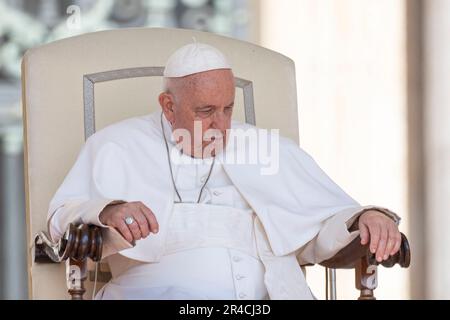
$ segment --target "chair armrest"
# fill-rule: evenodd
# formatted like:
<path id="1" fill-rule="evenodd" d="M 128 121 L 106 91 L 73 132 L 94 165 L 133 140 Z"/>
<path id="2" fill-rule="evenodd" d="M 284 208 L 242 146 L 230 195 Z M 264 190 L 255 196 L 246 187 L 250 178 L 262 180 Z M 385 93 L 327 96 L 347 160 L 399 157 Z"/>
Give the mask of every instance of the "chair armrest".
<path id="1" fill-rule="evenodd" d="M 70 223 L 63 237 L 57 242 L 53 242 L 50 237 L 46 232 L 42 231 L 35 236 L 34 245 L 34 263 L 60 263 L 68 259 L 68 266 L 67 279 L 68 291 L 73 300 L 82 300 L 85 292 L 84 282 L 87 277 L 87 259 L 89 258 L 95 262 L 99 262 L 102 257 L 103 239 L 101 226 L 81 224 L 77 226 Z"/>
<path id="2" fill-rule="evenodd" d="M 81 224 L 77 226 L 70 223 L 63 237 L 57 242 L 53 242 L 50 237 L 46 232 L 42 231 L 37 234 L 34 241 L 35 247 L 35 254 L 34 261 L 37 263 L 59 263 L 68 259 L 69 258 L 79 261 L 89 258 L 95 262 L 100 261 L 102 256 L 103 239 L 100 226 Z"/>
<path id="3" fill-rule="evenodd" d="M 409 268 L 411 256 L 409 243 L 405 235 L 401 232 L 401 245 L 399 251 L 393 256 L 392 256 L 380 263 L 376 261 L 375 255 L 370 252 L 368 245 L 361 245 L 359 236 L 356 238 L 349 244 L 332 257 L 320 263 L 319 264 L 325 267 L 337 269 L 349 269 L 354 268 L 361 258 L 366 258 L 368 265 L 377 265 L 381 264 L 385 267 L 391 267 L 397 264 L 404 268 Z"/>
<path id="4" fill-rule="evenodd" d="M 331 269 L 326 269 L 327 275 L 327 298 L 328 296 L 328 283 L 330 279 L 331 297 L 336 297 L 336 287 L 335 276 L 328 279 L 328 274 L 335 275 L 334 269 L 355 269 L 355 283 L 356 289 L 360 290 L 360 295 L 359 300 L 375 300 L 374 291 L 377 286 L 377 266 L 381 265 L 385 267 L 391 267 L 397 264 L 404 268 L 410 267 L 411 253 L 409 243 L 405 235 L 401 232 L 401 245 L 399 251 L 394 255 L 380 263 L 376 261 L 375 255 L 370 252 L 368 245 L 361 245 L 359 237 L 355 238 L 352 242 L 342 249 L 331 258 L 321 262 L 318 264 Z"/>

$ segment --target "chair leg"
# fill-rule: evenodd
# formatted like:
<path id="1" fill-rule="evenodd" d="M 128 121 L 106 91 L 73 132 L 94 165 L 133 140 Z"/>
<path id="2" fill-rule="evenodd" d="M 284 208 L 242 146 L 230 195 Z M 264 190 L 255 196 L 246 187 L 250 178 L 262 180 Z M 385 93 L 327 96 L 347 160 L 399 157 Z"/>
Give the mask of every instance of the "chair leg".
<path id="1" fill-rule="evenodd" d="M 355 285 L 358 290 L 360 290 L 360 296 L 357 300 L 375 300 L 374 291 L 377 286 L 377 266 L 369 264 L 366 257 L 362 257 L 356 265 L 355 272 Z"/>
<path id="2" fill-rule="evenodd" d="M 337 298 L 336 278 L 336 269 L 330 268 L 325 268 L 326 278 L 326 300 L 336 300 Z"/>
<path id="3" fill-rule="evenodd" d="M 71 300 L 83 300 L 83 296 L 86 290 L 84 286 L 84 282 L 87 277 L 87 258 L 80 261 L 75 260 L 71 258 L 66 260 L 67 283 L 68 291 L 71 296 Z"/>

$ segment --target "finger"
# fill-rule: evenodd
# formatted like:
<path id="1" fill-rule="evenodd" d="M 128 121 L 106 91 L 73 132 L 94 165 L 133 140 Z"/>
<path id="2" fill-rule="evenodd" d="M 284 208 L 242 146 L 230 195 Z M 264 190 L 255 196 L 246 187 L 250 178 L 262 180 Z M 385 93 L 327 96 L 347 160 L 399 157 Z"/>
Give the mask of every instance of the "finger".
<path id="1" fill-rule="evenodd" d="M 130 231 L 125 222 L 122 221 L 122 222 L 118 224 L 116 228 L 127 241 L 131 243 L 133 240 L 133 236 Z"/>
<path id="2" fill-rule="evenodd" d="M 145 217 L 147 218 L 148 222 L 150 225 L 151 232 L 156 233 L 157 233 L 159 229 L 159 225 L 157 221 L 156 217 L 152 211 L 147 207 L 143 204 L 141 202 L 140 208 Z"/>
<path id="3" fill-rule="evenodd" d="M 396 241 L 393 249 L 392 250 L 390 254 L 392 255 L 396 254 L 399 250 L 401 246 L 401 233 L 397 230 L 395 237 Z"/>
<path id="4" fill-rule="evenodd" d="M 376 256 L 377 261 L 379 262 L 383 261 L 383 258 L 384 256 L 387 243 L 388 231 L 387 227 L 383 225 L 380 229 L 381 230 L 380 239 L 378 243 L 378 246 Z"/>
<path id="5" fill-rule="evenodd" d="M 393 247 L 395 246 L 396 240 L 395 235 L 396 231 L 395 228 L 391 227 L 388 232 L 388 237 L 386 246 L 383 257 L 384 260 L 388 259 L 389 256 L 392 251 Z"/>
<path id="6" fill-rule="evenodd" d="M 133 236 L 134 240 L 138 240 L 141 239 L 141 234 L 139 226 L 137 222 L 135 220 L 134 222 L 128 225 L 127 225 Z"/>
<path id="7" fill-rule="evenodd" d="M 378 226 L 379 225 L 372 225 L 372 224 L 368 226 L 370 234 L 370 249 L 371 253 L 375 253 L 378 247 L 378 243 L 380 238 L 380 230 Z"/>
<path id="8" fill-rule="evenodd" d="M 366 245 L 368 243 L 369 239 L 369 232 L 368 228 L 365 224 L 361 223 L 359 227 L 360 231 L 361 244 L 364 245 Z"/>
<path id="9" fill-rule="evenodd" d="M 139 227 L 142 237 L 145 238 L 149 235 L 150 231 L 149 228 L 149 224 L 144 214 L 140 211 L 137 211 L 133 216 Z"/>

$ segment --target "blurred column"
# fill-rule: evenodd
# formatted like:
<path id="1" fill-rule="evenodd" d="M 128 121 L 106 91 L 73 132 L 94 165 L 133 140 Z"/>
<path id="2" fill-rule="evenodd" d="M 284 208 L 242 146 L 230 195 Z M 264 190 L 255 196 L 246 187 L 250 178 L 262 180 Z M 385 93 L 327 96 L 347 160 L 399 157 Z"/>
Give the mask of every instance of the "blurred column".
<path id="1" fill-rule="evenodd" d="M 407 52 L 406 57 L 407 65 L 406 69 L 407 79 L 407 95 L 408 137 L 408 211 L 410 216 L 408 237 L 412 250 L 412 256 L 410 278 L 410 284 L 411 298 L 416 299 L 424 299 L 426 296 L 425 290 L 426 284 L 426 264 L 425 260 L 426 244 L 425 230 L 426 214 L 426 208 L 424 160 L 424 96 L 423 92 L 424 86 L 423 78 L 424 74 L 423 52 L 424 38 L 423 30 L 424 6 L 422 0 L 410 0 L 406 2 L 406 44 Z"/>
<path id="2" fill-rule="evenodd" d="M 22 130 L 20 124 L 9 124 L 5 125 L 5 119 L 1 119 L 3 126 L 0 127 L 0 299 L 27 299 L 27 261 L 25 215 L 24 200 L 22 134 Z"/>
<path id="3" fill-rule="evenodd" d="M 432 299 L 450 299 L 450 274 L 449 270 L 450 262 L 450 235 L 449 231 L 450 223 L 450 0 L 429 0 L 424 2 L 424 113 L 426 194 L 426 216 L 425 227 L 426 249 L 424 253 L 427 274 L 426 281 L 426 297 Z"/>

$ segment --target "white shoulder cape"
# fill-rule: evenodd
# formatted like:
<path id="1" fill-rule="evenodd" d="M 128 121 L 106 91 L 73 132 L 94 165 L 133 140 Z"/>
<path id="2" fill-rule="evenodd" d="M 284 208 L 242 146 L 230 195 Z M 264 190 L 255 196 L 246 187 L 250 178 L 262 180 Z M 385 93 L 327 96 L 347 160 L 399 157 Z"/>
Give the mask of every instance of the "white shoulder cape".
<path id="1" fill-rule="evenodd" d="M 119 252 L 125 256 L 142 261 L 157 261 L 161 256 L 169 217 L 172 210 L 174 195 L 160 123 L 160 111 L 149 115 L 125 120 L 102 129 L 88 139 L 81 151 L 75 164 L 56 193 L 50 204 L 49 219 L 56 210 L 62 207 L 64 218 L 60 229 L 64 229 L 68 223 L 77 220 L 87 223 L 101 224 L 98 220 L 98 213 L 112 200 L 141 201 L 153 211 L 160 225 L 159 233 L 138 241 L 135 246 L 123 245 L 127 249 Z M 304 253 L 304 257 L 300 257 L 298 261 L 314 263 L 329 257 L 357 236 L 357 232 L 348 233 L 348 222 L 370 206 L 363 207 L 347 194 L 323 172 L 311 157 L 294 142 L 286 138 L 280 137 L 279 144 L 279 171 L 272 175 L 261 175 L 264 164 L 223 164 L 225 171 L 259 218 L 267 235 L 273 253 L 278 256 L 289 254 L 297 250 Z M 232 129 L 243 129 L 256 128 L 246 124 L 233 122 Z M 227 147 L 226 155 L 241 152 L 233 147 Z M 314 243 L 314 247 L 304 245 Z"/>

